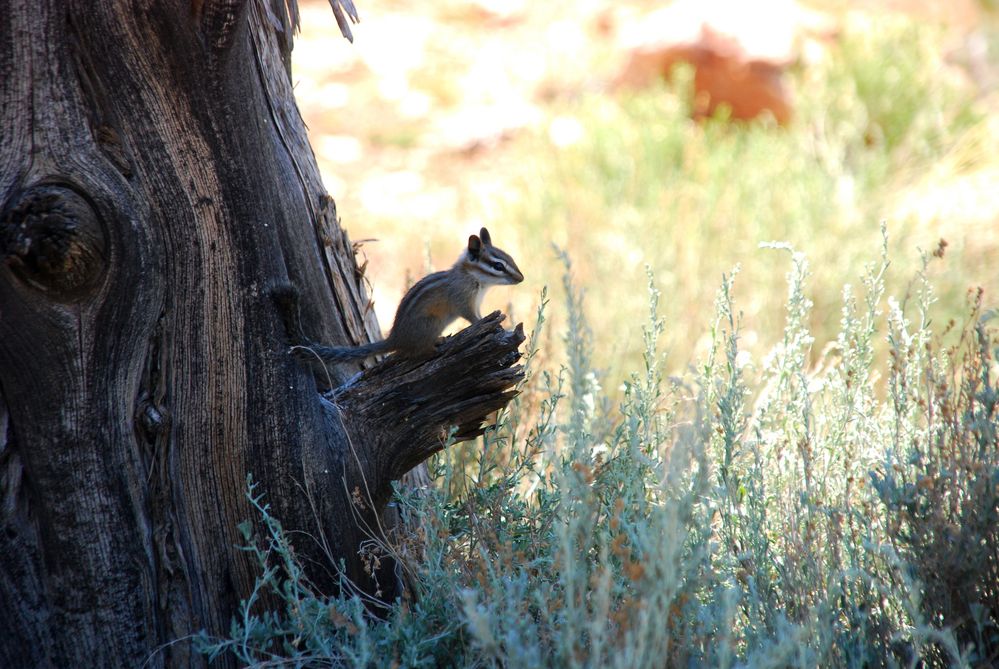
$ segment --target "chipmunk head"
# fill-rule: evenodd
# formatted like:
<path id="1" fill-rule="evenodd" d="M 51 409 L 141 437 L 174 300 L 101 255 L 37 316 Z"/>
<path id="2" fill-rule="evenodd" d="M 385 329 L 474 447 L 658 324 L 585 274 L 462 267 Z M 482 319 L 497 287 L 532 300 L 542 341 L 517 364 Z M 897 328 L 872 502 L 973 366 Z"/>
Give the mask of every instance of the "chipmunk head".
<path id="1" fill-rule="evenodd" d="M 468 240 L 468 245 L 461 262 L 462 266 L 471 273 L 484 285 L 493 285 L 516 284 L 522 282 L 524 278 L 512 257 L 500 249 L 492 245 L 490 235 L 487 229 L 483 227 L 478 235 L 471 235 Z"/>

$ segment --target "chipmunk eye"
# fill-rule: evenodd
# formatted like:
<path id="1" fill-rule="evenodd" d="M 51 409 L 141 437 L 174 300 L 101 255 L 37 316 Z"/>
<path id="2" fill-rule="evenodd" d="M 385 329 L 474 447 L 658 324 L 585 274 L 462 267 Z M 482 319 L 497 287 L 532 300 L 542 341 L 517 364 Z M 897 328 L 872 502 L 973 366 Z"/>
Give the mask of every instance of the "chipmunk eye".
<path id="1" fill-rule="evenodd" d="M 502 262 L 496 261 L 491 264 L 492 268 L 498 271 L 502 271 L 504 270 L 504 266 Z"/>

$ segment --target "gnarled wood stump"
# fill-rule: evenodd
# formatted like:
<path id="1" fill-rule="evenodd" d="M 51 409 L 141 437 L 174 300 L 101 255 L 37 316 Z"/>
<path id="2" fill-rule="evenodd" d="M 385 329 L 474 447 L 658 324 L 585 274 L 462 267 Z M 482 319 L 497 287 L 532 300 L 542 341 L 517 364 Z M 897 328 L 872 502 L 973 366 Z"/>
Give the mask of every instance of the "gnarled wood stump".
<path id="1" fill-rule="evenodd" d="M 335 344 L 352 344 L 378 336 L 351 247 L 322 184 L 292 95 L 289 65 L 293 22 L 283 0 L 243 0 L 0 0 L 0 511 L 0 667 L 204 666 L 187 642 L 163 646 L 201 629 L 224 635 L 240 600 L 250 593 L 257 573 L 240 546 L 237 524 L 254 516 L 243 494 L 250 472 L 288 530 L 322 536 L 361 587 L 370 587 L 356 551 L 364 535 L 354 514 L 352 491 L 368 482 L 375 514 L 388 497 L 389 481 L 439 447 L 438 435 L 455 423 L 461 437 L 477 433 L 479 421 L 509 398 L 520 334 L 503 332 L 493 317 L 449 340 L 435 358 L 417 365 L 389 359 L 324 401 L 308 371 L 287 354 L 281 317 L 263 287 L 282 282 L 298 285 L 310 331 Z M 329 564 L 320 546 L 296 532 L 296 549 L 312 565 Z M 317 566 L 309 576 L 323 589 L 335 586 L 327 570 Z"/>

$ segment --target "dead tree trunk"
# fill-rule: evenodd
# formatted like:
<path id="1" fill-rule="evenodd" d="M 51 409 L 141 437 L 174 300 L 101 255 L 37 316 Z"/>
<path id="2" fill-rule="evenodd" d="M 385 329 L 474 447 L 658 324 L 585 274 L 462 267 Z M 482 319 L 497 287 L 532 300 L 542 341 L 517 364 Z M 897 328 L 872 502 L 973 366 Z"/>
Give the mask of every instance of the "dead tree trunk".
<path id="1" fill-rule="evenodd" d="M 487 318 L 423 364 L 389 360 L 322 401 L 310 374 L 286 354 L 283 323 L 267 287 L 290 282 L 301 291 L 306 330 L 333 343 L 358 343 L 378 334 L 348 241 L 324 190 L 290 89 L 290 19 L 282 0 L 72 0 L 0 0 L 0 546 L 0 666 L 142 666 L 203 665 L 187 643 L 159 647 L 200 629 L 222 635 L 256 575 L 239 546 L 238 523 L 253 517 L 243 495 L 250 472 L 287 529 L 323 534 L 334 557 L 345 560 L 349 577 L 368 588 L 356 551 L 365 534 L 356 521 L 351 492 L 366 485 L 376 514 L 389 496 L 390 481 L 443 445 L 439 436 L 454 424 L 463 438 L 476 434 L 484 417 L 510 399 L 520 335 Z M 299 538 L 295 549 L 329 565 L 313 542 Z M 321 567 L 311 575 L 323 587 L 334 585 Z"/>

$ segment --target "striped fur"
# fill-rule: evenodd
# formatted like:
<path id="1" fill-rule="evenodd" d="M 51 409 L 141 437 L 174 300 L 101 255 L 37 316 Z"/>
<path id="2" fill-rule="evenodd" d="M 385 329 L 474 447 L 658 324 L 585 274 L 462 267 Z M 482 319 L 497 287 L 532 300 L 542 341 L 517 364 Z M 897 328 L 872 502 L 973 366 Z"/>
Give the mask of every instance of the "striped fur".
<path id="1" fill-rule="evenodd" d="M 482 284 L 489 285 L 504 285 L 520 283 L 524 278 L 512 257 L 507 253 L 491 244 L 491 238 L 486 228 L 481 228 L 479 237 L 472 235 L 469 239 L 468 247 L 454 267 L 460 267 L 468 272 Z"/>
<path id="2" fill-rule="evenodd" d="M 476 258 L 470 257 L 467 253 L 461 264 L 463 269 L 471 274 L 482 283 L 488 285 L 504 285 L 518 283 L 523 280 L 523 276 L 512 257 L 500 249 L 485 245 Z"/>
<path id="3" fill-rule="evenodd" d="M 447 326 L 460 317 L 473 323 L 481 319 L 480 306 L 484 293 L 490 286 L 520 283 L 524 278 L 512 257 L 492 244 L 488 231 L 482 227 L 479 236 L 471 235 L 467 247 L 451 269 L 433 273 L 421 279 L 409 290 L 398 305 L 392 330 L 385 340 L 356 347 L 337 347 L 317 346 L 310 349 L 326 362 L 341 362 L 366 358 L 381 353 L 392 351 L 408 356 L 420 356 L 432 354 L 437 340 Z M 309 351 L 301 351 L 303 359 L 309 355 Z"/>

